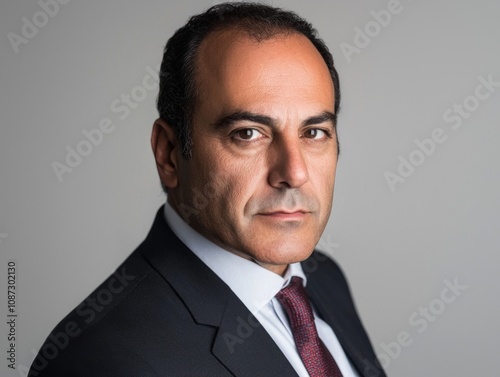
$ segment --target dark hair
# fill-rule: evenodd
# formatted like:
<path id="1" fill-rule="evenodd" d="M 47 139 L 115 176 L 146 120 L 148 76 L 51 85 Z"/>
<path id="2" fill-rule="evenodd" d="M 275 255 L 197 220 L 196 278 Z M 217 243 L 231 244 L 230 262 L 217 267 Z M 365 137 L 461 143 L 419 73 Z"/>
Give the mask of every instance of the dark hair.
<path id="1" fill-rule="evenodd" d="M 334 85 L 335 97 L 334 111 L 337 115 L 340 102 L 340 91 L 338 75 L 334 66 L 332 55 L 327 47 L 311 24 L 293 12 L 263 4 L 245 2 L 221 3 L 213 6 L 203 13 L 194 16 L 169 39 L 165 48 L 160 73 L 160 88 L 157 103 L 157 109 L 161 118 L 174 128 L 181 145 L 182 155 L 187 159 L 191 158 L 192 141 L 191 136 L 191 126 L 196 100 L 196 80 L 195 73 L 197 52 L 201 43 L 211 32 L 225 30 L 233 28 L 247 32 L 249 36 L 259 41 L 269 39 L 278 34 L 290 34 L 295 33 L 302 34 L 310 40 L 322 56 L 329 70 Z"/>

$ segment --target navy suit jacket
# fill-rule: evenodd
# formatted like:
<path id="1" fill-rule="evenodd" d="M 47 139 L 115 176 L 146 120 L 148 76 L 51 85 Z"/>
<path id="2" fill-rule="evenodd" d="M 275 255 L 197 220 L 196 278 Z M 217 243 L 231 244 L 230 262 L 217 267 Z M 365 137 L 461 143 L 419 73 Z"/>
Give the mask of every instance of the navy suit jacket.
<path id="1" fill-rule="evenodd" d="M 151 231 L 145 240 L 108 279 L 103 282 L 92 294 L 59 323 L 46 340 L 32 364 L 29 376 L 56 377 L 147 377 L 182 376 L 197 377 L 206 376 L 223 377 L 227 376 L 254 377 L 298 376 L 273 340 L 228 286 L 175 236 L 165 221 L 162 208 L 158 212 Z M 356 312 L 345 278 L 337 265 L 321 253 L 316 252 L 302 264 L 308 280 L 307 291 L 320 316 L 331 326 L 350 360 L 362 377 L 385 377 L 384 373 L 374 354 L 371 344 Z"/>

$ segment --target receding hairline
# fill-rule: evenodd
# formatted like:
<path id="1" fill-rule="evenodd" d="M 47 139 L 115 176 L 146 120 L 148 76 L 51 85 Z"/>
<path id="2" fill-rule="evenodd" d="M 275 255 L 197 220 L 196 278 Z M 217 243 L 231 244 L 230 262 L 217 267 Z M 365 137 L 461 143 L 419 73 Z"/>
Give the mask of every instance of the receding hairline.
<path id="1" fill-rule="evenodd" d="M 236 22 L 234 24 L 216 28 L 208 33 L 199 44 L 194 59 L 194 84 L 195 88 L 193 102 L 193 117 L 199 104 L 200 90 L 201 65 L 204 63 L 201 60 L 202 53 L 206 47 L 207 43 L 210 43 L 213 39 L 222 38 L 228 34 L 232 37 L 236 38 L 235 42 L 245 42 L 252 41 L 258 44 L 275 39 L 284 39 L 295 36 L 302 37 L 306 39 L 317 52 L 325 64 L 325 68 L 329 71 L 328 65 L 325 61 L 321 53 L 307 35 L 295 29 L 277 26 L 269 26 L 265 35 L 261 33 L 257 34 L 255 30 L 249 28 L 250 23 L 244 27 Z M 334 92 L 334 105 L 337 100 L 337 94 L 334 86 L 333 80 L 330 75 Z"/>
<path id="2" fill-rule="evenodd" d="M 200 61 L 202 53 L 207 46 L 207 44 L 213 41 L 214 39 L 223 38 L 229 35 L 230 38 L 232 38 L 231 42 L 248 42 L 249 40 L 258 44 L 275 39 L 284 39 L 294 36 L 306 38 L 317 51 L 320 56 L 321 54 L 307 36 L 297 30 L 277 28 L 273 33 L 266 33 L 265 37 L 262 34 L 256 35 L 253 30 L 249 30 L 239 27 L 239 25 L 233 25 L 235 26 L 223 27 L 210 31 L 203 39 L 200 43 L 197 49 L 196 54 L 194 57 L 195 67 L 195 73 L 198 69 L 198 68 L 202 62 Z"/>

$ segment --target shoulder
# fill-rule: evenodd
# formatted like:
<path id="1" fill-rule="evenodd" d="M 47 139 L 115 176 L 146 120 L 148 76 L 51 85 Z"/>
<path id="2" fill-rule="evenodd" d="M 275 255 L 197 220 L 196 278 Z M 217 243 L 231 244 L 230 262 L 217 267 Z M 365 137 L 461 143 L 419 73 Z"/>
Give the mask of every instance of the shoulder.
<path id="1" fill-rule="evenodd" d="M 91 376 L 93 370 L 99 370 L 102 376 L 112 376 L 104 372 L 112 365 L 115 373 L 117 364 L 127 368 L 123 375 L 131 376 L 136 375 L 154 376 L 154 374 L 133 374 L 133 365 L 141 365 L 141 371 L 147 371 L 147 366 L 142 365 L 133 351 L 138 345 L 133 346 L 134 337 L 124 340 L 123 336 L 134 319 L 144 315 L 140 308 L 147 310 L 139 297 L 146 297 L 146 293 L 157 283 L 158 276 L 140 253 L 133 253 L 118 269 L 103 282 L 83 301 L 64 318 L 58 324 L 50 333 L 32 364 L 29 377 L 38 376 Z"/>
<path id="2" fill-rule="evenodd" d="M 56 326 L 41 348 L 31 367 L 29 377 L 99 377 L 123 376 L 158 377 L 158 370 L 163 375 L 178 375 L 188 367 L 195 371 L 192 375 L 200 375 L 202 369 L 212 375 L 225 375 L 219 361 L 210 354 L 216 329 L 210 326 L 202 326 L 197 323 L 177 290 L 158 268 L 158 264 L 152 263 L 146 251 L 155 247 L 148 241 L 140 246 L 123 264 Z M 182 272 L 177 259 L 173 257 L 168 260 L 170 271 L 174 276 L 168 276 L 179 283 Z M 159 253 L 174 253 L 173 249 L 176 245 L 170 244 L 160 249 Z M 197 355 L 197 363 L 192 363 L 193 355 Z"/>

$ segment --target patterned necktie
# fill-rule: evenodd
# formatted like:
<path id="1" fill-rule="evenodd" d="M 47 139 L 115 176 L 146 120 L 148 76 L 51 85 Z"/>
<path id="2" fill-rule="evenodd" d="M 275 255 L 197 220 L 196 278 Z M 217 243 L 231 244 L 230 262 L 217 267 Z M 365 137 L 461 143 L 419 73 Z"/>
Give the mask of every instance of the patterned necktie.
<path id="1" fill-rule="evenodd" d="M 308 372 L 311 377 L 343 377 L 334 359 L 318 335 L 311 306 L 300 277 L 293 276 L 291 280 L 290 284 L 281 290 L 276 296 L 288 315 L 292 329 L 294 339 L 301 358 Z"/>

